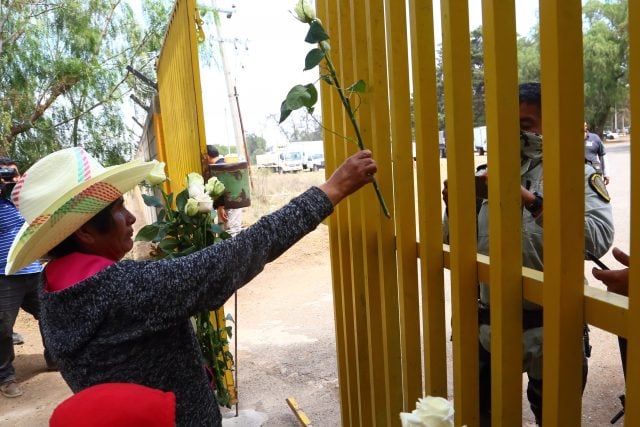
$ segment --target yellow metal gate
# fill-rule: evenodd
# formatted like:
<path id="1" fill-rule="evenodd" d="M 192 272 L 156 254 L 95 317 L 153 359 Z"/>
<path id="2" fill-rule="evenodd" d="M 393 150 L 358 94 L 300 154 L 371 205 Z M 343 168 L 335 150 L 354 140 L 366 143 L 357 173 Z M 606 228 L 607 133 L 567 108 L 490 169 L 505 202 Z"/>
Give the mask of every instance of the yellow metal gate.
<path id="1" fill-rule="evenodd" d="M 583 138 L 582 13 L 580 0 L 540 0 L 541 65 L 545 137 L 544 168 L 545 193 L 544 274 L 521 267 L 519 147 L 513 143 L 519 133 L 515 1 L 483 0 L 483 20 L 486 108 L 490 170 L 491 260 L 476 253 L 475 199 L 461 190 L 473 186 L 474 160 L 469 145 L 473 138 L 469 45 L 469 15 L 467 1 L 445 0 L 441 1 L 447 137 L 450 221 L 450 247 L 442 244 L 441 212 L 433 9 L 431 0 L 381 0 L 317 0 L 318 14 L 331 37 L 333 57 L 343 81 L 367 80 L 368 90 L 357 113 L 366 146 L 371 147 L 379 165 L 378 180 L 385 198 L 392 201 L 392 221 L 378 212 L 374 191 L 368 187 L 337 208 L 329 223 L 343 426 L 399 425 L 399 411 L 410 411 L 422 393 L 447 397 L 447 370 L 443 270 L 450 268 L 453 336 L 453 386 L 457 425 L 478 425 L 478 390 L 477 281 L 491 282 L 493 415 L 494 425 L 514 426 L 522 424 L 521 326 L 522 297 L 545 306 L 544 423 L 550 426 L 581 425 L 581 376 L 582 328 L 583 321 L 629 339 L 625 425 L 640 425 L 640 329 L 628 325 L 640 325 L 640 264 L 634 261 L 630 269 L 630 299 L 583 286 L 584 204 Z M 631 254 L 640 254 L 640 151 L 635 149 L 631 140 Z M 640 113 L 640 28 L 629 24 L 631 106 L 632 122 Z M 348 136 L 350 130 L 338 99 L 327 85 L 322 85 L 323 124 Z M 339 138 L 327 132 L 325 146 L 328 172 L 355 149 Z M 410 86 L 413 90 L 417 161 L 414 175 L 410 113 Z M 629 23 L 640 23 L 640 2 L 628 1 Z"/>

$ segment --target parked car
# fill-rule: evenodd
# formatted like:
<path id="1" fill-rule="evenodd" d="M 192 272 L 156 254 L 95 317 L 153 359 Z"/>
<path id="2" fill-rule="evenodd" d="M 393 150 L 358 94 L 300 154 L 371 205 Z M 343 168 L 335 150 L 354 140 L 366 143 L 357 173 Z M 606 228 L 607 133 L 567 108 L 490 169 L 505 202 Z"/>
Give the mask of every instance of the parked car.
<path id="1" fill-rule="evenodd" d="M 325 161 L 323 153 L 316 153 L 312 154 L 308 154 L 305 162 L 303 166 L 305 170 L 316 171 L 322 168 L 325 168 Z"/>
<path id="2" fill-rule="evenodd" d="M 606 130 L 603 132 L 603 136 L 607 139 L 611 140 L 616 139 L 619 137 L 618 133 L 613 132 Z"/>

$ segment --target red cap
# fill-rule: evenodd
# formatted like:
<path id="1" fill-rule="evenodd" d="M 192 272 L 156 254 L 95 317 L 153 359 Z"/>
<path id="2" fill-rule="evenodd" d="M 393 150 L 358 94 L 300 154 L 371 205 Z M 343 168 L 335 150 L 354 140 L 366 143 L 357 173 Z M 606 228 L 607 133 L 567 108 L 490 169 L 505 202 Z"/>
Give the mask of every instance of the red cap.
<path id="1" fill-rule="evenodd" d="M 50 427 L 82 427 L 86 426 L 103 427 L 111 426 L 130 427 L 169 427 L 175 426 L 175 395 L 171 392 L 167 392 L 132 383 L 106 383 L 90 387 L 70 397 L 57 406 L 50 419 Z"/>

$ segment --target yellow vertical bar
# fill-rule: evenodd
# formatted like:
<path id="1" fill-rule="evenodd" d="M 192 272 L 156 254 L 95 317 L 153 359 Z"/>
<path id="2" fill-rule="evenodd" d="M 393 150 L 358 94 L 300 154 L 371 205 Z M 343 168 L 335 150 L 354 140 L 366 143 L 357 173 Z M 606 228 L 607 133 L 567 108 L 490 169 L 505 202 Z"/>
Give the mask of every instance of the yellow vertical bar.
<path id="1" fill-rule="evenodd" d="M 381 280 L 380 257 L 378 251 L 378 239 L 379 221 L 389 221 L 380 215 L 372 214 L 371 207 L 378 203 L 372 186 L 367 186 L 361 191 L 362 196 L 360 208 L 362 229 L 362 240 L 364 260 L 364 265 L 366 316 L 368 331 L 367 335 L 369 347 L 367 351 L 369 358 L 369 373 L 371 393 L 365 405 L 372 411 L 373 425 L 384 426 L 389 424 L 390 415 L 387 400 L 388 383 L 385 374 L 385 368 L 384 338 L 382 317 L 384 313 L 381 304 Z M 368 57 L 368 51 L 370 47 L 370 40 L 367 36 L 366 14 L 361 12 L 366 7 L 365 0 L 351 0 L 351 22 L 353 49 L 352 57 L 355 80 L 366 79 L 370 76 Z M 359 97 L 353 97 L 355 103 L 360 102 L 357 115 L 361 133 L 365 147 L 373 148 L 372 137 L 373 133 L 372 124 L 371 105 L 369 93 L 364 93 Z"/>
<path id="2" fill-rule="evenodd" d="M 360 425 L 365 426 L 372 425 L 372 409 L 370 403 L 371 394 L 368 346 L 365 287 L 363 240 L 361 222 L 362 192 L 356 192 L 347 200 L 348 210 L 348 225 L 349 247 L 351 268 L 352 304 L 353 329 L 351 338 L 355 345 L 355 365 L 357 385 L 357 410 Z M 351 12 L 350 1 L 340 1 L 338 5 L 338 20 L 339 24 L 334 31 L 329 30 L 329 33 L 337 34 L 340 41 L 340 47 L 337 51 L 339 58 L 338 71 L 340 80 L 346 88 L 357 79 L 354 74 L 352 57 L 355 53 L 352 45 Z M 350 138 L 354 138 L 355 134 L 343 110 L 344 128 L 343 134 Z M 357 147 L 344 141 L 347 156 L 356 152 Z"/>
<path id="3" fill-rule="evenodd" d="M 475 198 L 466 190 L 472 187 L 474 178 L 473 127 L 471 93 L 469 22 L 467 3 L 455 0 L 443 0 L 441 4 L 443 44 L 445 106 L 448 158 L 449 200 L 451 261 L 453 352 L 455 421 L 457 425 L 477 426 L 479 422 L 478 389 L 477 288 Z"/>
<path id="4" fill-rule="evenodd" d="M 338 353 L 338 366 L 340 378 L 341 410 L 342 425 L 356 426 L 360 425 L 358 412 L 356 356 L 353 334 L 354 326 L 352 307 L 353 301 L 349 246 L 348 219 L 348 203 L 343 203 L 337 206 L 330 222 L 330 231 L 333 281 Z M 344 119 L 340 103 L 333 89 L 321 84 L 323 113 L 323 122 L 328 123 L 337 134 L 344 134 Z M 338 12 L 338 4 L 336 0 L 321 0 L 325 3 L 318 11 L 327 31 L 334 37 L 330 40 L 333 51 L 338 52 L 340 48 L 340 38 L 335 36 L 338 32 L 339 25 Z M 330 154 L 327 165 L 327 174 L 331 173 L 345 158 L 345 143 L 330 132 L 325 132 L 325 147 L 329 146 Z M 340 55 L 334 55 L 333 59 L 336 66 L 340 67 Z M 336 31 L 331 34 L 333 27 Z"/>
<path id="5" fill-rule="evenodd" d="M 394 213 L 392 199 L 392 171 L 388 98 L 387 65 L 384 7 L 384 0 L 365 0 L 367 27 L 366 37 L 370 41 L 368 54 L 369 72 L 367 79 L 369 98 L 371 102 L 372 144 L 373 153 L 378 165 L 377 179 L 393 217 Z M 403 401 L 401 376 L 402 368 L 398 298 L 398 289 L 395 245 L 389 243 L 395 239 L 393 221 L 378 215 L 378 240 L 379 266 L 381 281 L 378 286 L 380 287 L 383 347 L 378 350 L 384 355 L 384 371 L 386 387 L 387 415 L 387 425 L 392 425 L 398 422 L 397 414 L 403 410 Z M 376 309 L 373 305 L 370 310 Z"/>
<path id="6" fill-rule="evenodd" d="M 394 197 L 397 259 L 400 313 L 402 360 L 402 379 L 405 410 L 412 409 L 417 398 L 422 397 L 422 375 L 415 370 L 421 366 L 421 356 L 419 305 L 415 216 L 415 200 L 411 135 L 408 54 L 405 1 L 385 0 L 389 79 L 389 104 L 390 110 L 393 166 Z"/>
<path id="7" fill-rule="evenodd" d="M 173 179 L 169 184 L 171 191 L 178 193 L 185 187 L 184 176 L 193 170 L 201 170 L 201 156 L 205 147 L 205 138 L 200 77 L 195 26 L 195 0 L 178 0 L 175 4 L 170 23 L 158 61 L 158 77 L 159 95 L 162 115 L 163 133 L 167 142 L 165 146 L 167 158 L 172 160 L 167 163 L 167 172 Z"/>
<path id="8" fill-rule="evenodd" d="M 543 402 L 543 424 L 559 426 L 581 425 L 582 339 L 583 305 L 584 194 L 583 135 L 581 125 L 583 121 L 583 77 L 581 0 L 540 0 L 541 72 L 544 148 L 543 152 L 544 172 L 544 199 L 546 208 L 544 212 L 544 283 L 543 287 L 544 327 Z"/>
<path id="9" fill-rule="evenodd" d="M 492 419 L 496 425 L 519 425 L 522 421 L 521 399 L 522 391 L 521 367 L 522 363 L 522 289 L 520 283 L 522 259 L 521 219 L 519 130 L 517 81 L 516 22 L 515 1 L 484 0 L 483 5 L 483 27 L 485 95 L 487 126 L 489 186 L 490 260 L 491 291 L 490 296 L 491 313 Z"/>
<path id="10" fill-rule="evenodd" d="M 349 371 L 348 337 L 346 333 L 346 325 L 349 321 L 345 317 L 345 306 L 351 301 L 345 301 L 343 294 L 345 286 L 345 278 L 342 271 L 343 261 L 341 250 L 340 223 L 344 216 L 344 208 L 340 205 L 335 208 L 334 214 L 329 218 L 329 233 L 333 291 L 334 313 L 335 317 L 337 361 L 340 397 L 341 425 L 351 425 L 350 391 L 351 387 Z M 337 101 L 334 99 L 335 95 L 328 85 L 320 85 L 323 125 L 330 129 L 337 129 L 338 117 L 339 110 L 333 108 Z M 338 164 L 336 149 L 336 135 L 330 132 L 324 132 L 324 148 L 326 163 L 325 173 L 328 177 L 336 168 Z M 331 27 L 332 23 L 336 21 L 335 11 L 330 6 L 331 0 L 317 0 L 318 16 L 327 27 Z"/>
<path id="11" fill-rule="evenodd" d="M 628 1 L 629 63 L 629 75 L 631 122 L 636 124 L 631 138 L 630 150 L 631 154 L 631 185 L 630 242 L 631 266 L 629 274 L 629 325 L 640 325 L 640 261 L 640 198 L 640 155 L 638 123 L 640 123 L 640 29 L 637 24 L 640 20 L 640 5 L 637 0 Z M 640 401 L 640 328 L 628 326 L 627 380 L 625 425 L 631 426 L 640 425 L 640 409 L 637 405 Z"/>
<path id="12" fill-rule="evenodd" d="M 422 322 L 424 358 L 425 394 L 447 397 L 446 332 L 445 320 L 441 217 L 440 204 L 440 171 L 436 83 L 433 5 L 432 0 L 409 0 L 410 11 L 413 87 L 417 180 L 419 212 L 420 267 L 421 271 L 423 317 Z"/>

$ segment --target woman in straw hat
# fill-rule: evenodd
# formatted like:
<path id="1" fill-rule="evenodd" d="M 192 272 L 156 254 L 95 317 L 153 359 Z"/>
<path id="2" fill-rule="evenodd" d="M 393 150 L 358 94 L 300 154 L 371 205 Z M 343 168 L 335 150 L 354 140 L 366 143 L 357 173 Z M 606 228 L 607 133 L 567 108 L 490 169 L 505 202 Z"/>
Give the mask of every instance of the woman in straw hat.
<path id="1" fill-rule="evenodd" d="M 140 262 L 121 259 L 132 247 L 132 228 L 135 218 L 123 205 L 122 194 L 132 188 L 149 174 L 155 163 L 135 161 L 105 169 L 81 148 L 70 148 L 50 154 L 31 167 L 16 186 L 12 197 L 26 222 L 16 237 L 9 254 L 6 270 L 9 274 L 48 254 L 53 258 L 45 268 L 41 315 L 44 337 L 63 377 L 74 392 L 106 382 L 129 382 L 176 393 L 176 425 L 220 426 L 221 417 L 202 365 L 202 357 L 189 319 L 196 312 L 219 308 L 238 289 L 260 272 L 266 263 L 275 259 L 328 216 L 339 201 L 372 180 L 377 167 L 369 151 L 361 151 L 347 159 L 323 185 L 311 188 L 274 213 L 264 217 L 234 238 L 178 259 Z"/>

